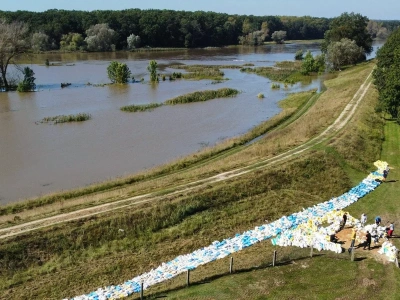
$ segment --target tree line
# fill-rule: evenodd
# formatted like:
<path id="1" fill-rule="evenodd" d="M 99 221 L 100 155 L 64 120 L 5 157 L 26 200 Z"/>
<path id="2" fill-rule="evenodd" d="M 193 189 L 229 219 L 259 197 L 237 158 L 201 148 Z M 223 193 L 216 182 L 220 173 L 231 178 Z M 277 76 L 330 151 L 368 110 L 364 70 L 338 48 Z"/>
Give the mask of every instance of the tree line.
<path id="1" fill-rule="evenodd" d="M 0 18 L 9 23 L 17 21 L 26 24 L 32 37 L 31 43 L 33 52 L 53 50 L 77 51 L 81 50 L 90 51 L 107 51 L 138 48 L 139 47 L 165 47 L 169 48 L 182 47 L 190 48 L 219 46 L 240 44 L 247 45 L 260 45 L 267 41 L 281 42 L 286 39 L 295 40 L 323 39 L 333 19 L 304 16 L 300 17 L 286 16 L 262 16 L 230 15 L 221 13 L 198 11 L 149 10 L 131 9 L 117 11 L 111 10 L 79 11 L 58 10 L 54 9 L 42 12 L 18 11 L 14 12 L 6 11 L 0 11 Z M 400 21 L 369 21 L 366 28 L 372 37 L 384 39 L 395 29 L 399 26 Z"/>
<path id="2" fill-rule="evenodd" d="M 18 86 L 7 78 L 7 67 L 18 54 L 30 51 L 45 51 L 49 48 L 73 51 L 81 50 L 94 51 L 113 51 L 119 48 L 126 49 L 140 47 L 141 43 L 149 43 L 153 46 L 166 47 L 185 47 L 216 46 L 239 43 L 249 45 L 260 45 L 269 39 L 281 44 L 286 38 L 293 39 L 299 36 L 306 38 L 324 38 L 321 47 L 322 54 L 314 57 L 308 52 L 303 59 L 303 52 L 296 53 L 295 59 L 303 60 L 301 72 L 305 75 L 314 72 L 322 72 L 325 68 L 337 70 L 346 65 L 355 64 L 366 59 L 366 55 L 371 53 L 373 37 L 383 37 L 390 32 L 382 23 L 377 23 L 360 14 L 344 13 L 332 19 L 305 17 L 279 17 L 269 16 L 263 17 L 230 15 L 210 12 L 192 12 L 161 10 L 144 10 L 134 9 L 121 11 L 95 11 L 91 12 L 51 10 L 41 13 L 23 11 L 11 12 L 0 12 L 0 87 L 6 90 Z M 24 81 L 18 83 L 20 91 L 35 90 L 33 70 L 20 70 L 24 75 Z M 115 65 L 115 70 L 127 73 L 125 66 Z M 391 28 L 395 28 L 394 21 L 390 21 Z"/>
<path id="3" fill-rule="evenodd" d="M 257 44 L 261 42 L 271 40 L 272 34 L 276 31 L 286 31 L 286 39 L 322 39 L 331 19 L 311 17 L 291 17 L 230 15 L 222 13 L 196 11 L 150 10 L 130 9 L 118 11 L 108 10 L 82 11 L 54 10 L 42 12 L 18 11 L 14 12 L 6 11 L 0 11 L 0 19 L 4 19 L 9 23 L 16 21 L 26 23 L 29 27 L 32 35 L 36 33 L 36 39 L 46 39 L 46 50 L 63 48 L 70 45 L 74 38 L 72 46 L 81 47 L 88 36 L 87 31 L 98 24 L 107 24 L 106 30 L 112 30 L 111 41 L 116 49 L 127 49 L 129 45 L 127 39 L 132 35 L 139 37 L 141 46 L 158 47 L 204 47 L 243 44 Z"/>
<path id="4" fill-rule="evenodd" d="M 374 71 L 374 82 L 379 94 L 379 101 L 376 110 L 387 113 L 400 124 L 400 27 L 391 34 L 384 45 L 377 51 L 377 65 Z"/>

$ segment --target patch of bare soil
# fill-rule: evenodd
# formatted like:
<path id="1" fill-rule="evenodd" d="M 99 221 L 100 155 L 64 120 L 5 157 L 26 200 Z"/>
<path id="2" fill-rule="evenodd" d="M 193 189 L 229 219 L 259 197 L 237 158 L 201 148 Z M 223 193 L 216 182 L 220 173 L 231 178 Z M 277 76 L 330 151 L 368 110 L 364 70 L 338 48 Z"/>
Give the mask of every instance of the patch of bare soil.
<path id="1" fill-rule="evenodd" d="M 367 249 L 363 250 L 364 246 L 363 241 L 365 241 L 365 233 L 358 231 L 355 244 L 355 258 L 358 255 L 367 256 L 365 257 L 373 258 L 382 263 L 389 263 L 386 255 L 378 253 L 381 246 L 385 239 L 381 239 L 376 244 L 372 241 L 371 245 L 370 250 Z M 338 239 L 338 243 L 341 243 L 343 248 L 345 249 L 345 253 L 348 253 L 348 249 L 350 248 L 351 243 L 351 239 L 352 227 L 346 227 L 336 234 Z"/>

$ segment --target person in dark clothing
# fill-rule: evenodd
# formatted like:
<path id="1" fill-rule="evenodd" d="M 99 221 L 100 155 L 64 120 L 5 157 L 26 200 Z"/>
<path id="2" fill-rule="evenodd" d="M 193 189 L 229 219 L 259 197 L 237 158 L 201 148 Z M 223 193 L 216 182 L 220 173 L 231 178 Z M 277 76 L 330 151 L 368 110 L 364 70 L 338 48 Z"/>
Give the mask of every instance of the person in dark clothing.
<path id="1" fill-rule="evenodd" d="M 365 250 L 368 245 L 368 250 L 370 250 L 371 240 L 371 235 L 369 231 L 367 231 L 366 238 L 366 240 L 365 245 L 363 249 Z"/>
<path id="2" fill-rule="evenodd" d="M 381 217 L 379 216 L 378 215 L 375 219 L 375 221 L 376 225 L 380 225 L 381 223 Z"/>
<path id="3" fill-rule="evenodd" d="M 335 234 L 336 233 L 330 235 L 330 242 L 337 243 L 338 241 L 338 239 Z"/>
<path id="4" fill-rule="evenodd" d="M 386 179 L 388 175 L 388 171 L 385 169 L 383 172 L 383 181 L 386 181 Z"/>
<path id="5" fill-rule="evenodd" d="M 345 226 L 347 221 L 347 213 L 348 212 L 344 213 L 342 221 L 342 228 L 340 229 L 344 229 Z"/>

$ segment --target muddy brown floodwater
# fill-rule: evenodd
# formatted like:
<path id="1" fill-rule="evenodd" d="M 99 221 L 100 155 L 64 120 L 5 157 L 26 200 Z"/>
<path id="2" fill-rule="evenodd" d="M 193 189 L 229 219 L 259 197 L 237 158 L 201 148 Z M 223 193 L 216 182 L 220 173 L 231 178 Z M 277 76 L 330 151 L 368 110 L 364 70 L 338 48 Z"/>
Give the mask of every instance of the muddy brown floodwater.
<path id="1" fill-rule="evenodd" d="M 276 61 L 293 60 L 295 52 L 301 48 L 311 50 L 314 54 L 319 52 L 318 44 L 298 45 L 293 44 L 248 48 L 230 48 L 137 53 L 122 52 L 110 53 L 42 54 L 22 58 L 25 64 L 35 71 L 37 91 L 32 93 L 0 92 L 0 205 L 53 192 L 76 188 L 145 170 L 195 152 L 206 146 L 212 146 L 226 139 L 243 134 L 280 111 L 276 103 L 289 93 L 321 87 L 318 77 L 308 84 L 295 84 L 287 89 L 271 90 L 271 80 L 256 75 L 243 73 L 238 69 L 223 69 L 227 81 L 212 85 L 211 80 L 191 81 L 182 80 L 161 82 L 155 85 L 150 84 L 147 69 L 149 60 L 155 59 L 160 66 L 167 66 L 173 63 L 227 65 L 251 63 L 257 66 L 272 66 Z M 243 92 L 234 98 L 210 100 L 206 102 L 160 107 L 150 112 L 128 113 L 120 111 L 121 106 L 133 104 L 161 103 L 173 97 L 200 90 L 217 89 L 223 87 L 235 88 Z M 96 84 L 109 83 L 106 68 L 112 59 L 127 63 L 136 79 L 145 81 L 121 85 L 93 86 L 86 83 Z M 89 112 L 93 119 L 80 123 L 69 123 L 53 125 L 37 123 L 45 117 Z M 167 67 L 161 69 L 161 74 L 176 71 Z M 47 67 L 43 64 L 46 58 L 55 65 Z M 61 89 L 61 82 L 68 82 L 72 85 Z M 256 98 L 259 93 L 265 94 L 264 100 Z"/>

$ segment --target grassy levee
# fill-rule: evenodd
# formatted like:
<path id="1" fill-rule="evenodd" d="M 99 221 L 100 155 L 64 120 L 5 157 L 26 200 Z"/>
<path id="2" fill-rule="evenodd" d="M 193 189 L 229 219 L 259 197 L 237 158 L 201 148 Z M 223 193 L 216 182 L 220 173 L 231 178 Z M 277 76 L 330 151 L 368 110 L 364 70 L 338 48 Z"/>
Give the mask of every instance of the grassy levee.
<path id="1" fill-rule="evenodd" d="M 388 180 L 397 179 L 400 165 L 398 156 L 399 144 L 398 125 L 388 122 L 385 128 L 385 140 L 382 147 L 384 121 L 372 111 L 376 100 L 376 92 L 371 89 L 350 124 L 331 140 L 298 158 L 221 182 L 208 185 L 199 190 L 167 195 L 158 200 L 67 223 L 62 223 L 33 233 L 6 239 L 0 245 L 0 294 L 6 299 L 58 299 L 86 293 L 106 285 L 120 283 L 175 257 L 264 223 L 266 219 L 271 221 L 345 192 L 369 171 L 374 169 L 372 162 L 380 156 L 392 165 Z M 358 299 L 371 298 L 394 299 L 399 291 L 399 276 L 393 264 L 385 265 L 377 262 L 367 254 L 356 253 L 357 261 L 351 262 L 347 253 L 337 254 L 326 252 L 309 260 L 309 249 L 276 248 L 267 241 L 253 246 L 234 255 L 234 267 L 237 274 L 225 276 L 228 270 L 228 260 L 220 260 L 192 271 L 193 288 L 180 289 L 186 282 L 182 276 L 152 288 L 145 293 L 151 298 L 165 294 L 172 299 L 335 299 L 343 296 Z M 310 139 L 319 133 L 334 120 L 370 72 L 374 64 L 368 63 L 344 71 L 335 79 L 326 82 L 327 89 L 303 115 L 298 115 L 286 126 L 278 127 L 259 141 L 238 151 L 191 170 L 134 186 L 132 192 L 171 187 L 188 180 L 265 159 Z M 348 209 L 355 216 L 365 210 L 371 219 L 376 211 L 384 218 L 396 217 L 399 211 L 396 205 L 398 183 L 388 182 Z M 279 267 L 269 268 L 272 252 L 278 250 Z"/>
<path id="2" fill-rule="evenodd" d="M 318 257 L 309 258 L 309 249 L 281 248 L 267 245 L 254 250 L 260 258 L 244 268 L 238 267 L 238 273 L 231 275 L 227 275 L 228 260 L 224 260 L 224 266 L 215 266 L 221 270 L 217 276 L 211 273 L 209 278 L 200 277 L 200 274 L 191 274 L 199 280 L 190 288 L 184 288 L 184 278 L 180 278 L 176 285 L 165 287 L 166 293 L 160 288 L 154 295 L 162 295 L 170 299 L 363 299 L 368 298 L 397 299 L 400 291 L 400 273 L 393 263 L 388 264 L 383 256 L 372 255 L 363 250 L 356 251 L 356 262 L 351 262 L 347 253 L 333 254 L 322 251 Z M 368 215 L 369 223 L 374 222 L 375 215 L 381 215 L 384 225 L 388 220 L 399 224 L 400 209 L 398 203 L 400 192 L 400 126 L 393 121 L 383 119 L 381 115 L 374 113 L 374 107 L 377 102 L 377 91 L 371 88 L 357 113 L 345 129 L 333 139 L 323 145 L 319 146 L 318 150 L 335 159 L 342 170 L 346 172 L 353 184 L 364 178 L 366 170 L 373 170 L 372 161 L 379 159 L 387 161 L 391 168 L 387 181 L 376 190 L 352 205 L 347 209 L 352 216 L 359 217 L 363 212 Z M 278 250 L 278 256 L 283 251 L 282 264 L 274 268 L 270 267 L 271 255 L 273 249 Z M 235 260 L 245 261 L 249 255 L 236 255 Z M 397 234 L 391 241 L 399 248 L 400 241 Z M 315 176 L 316 184 L 320 181 L 329 179 Z M 329 180 L 338 180 L 332 176 Z"/>

